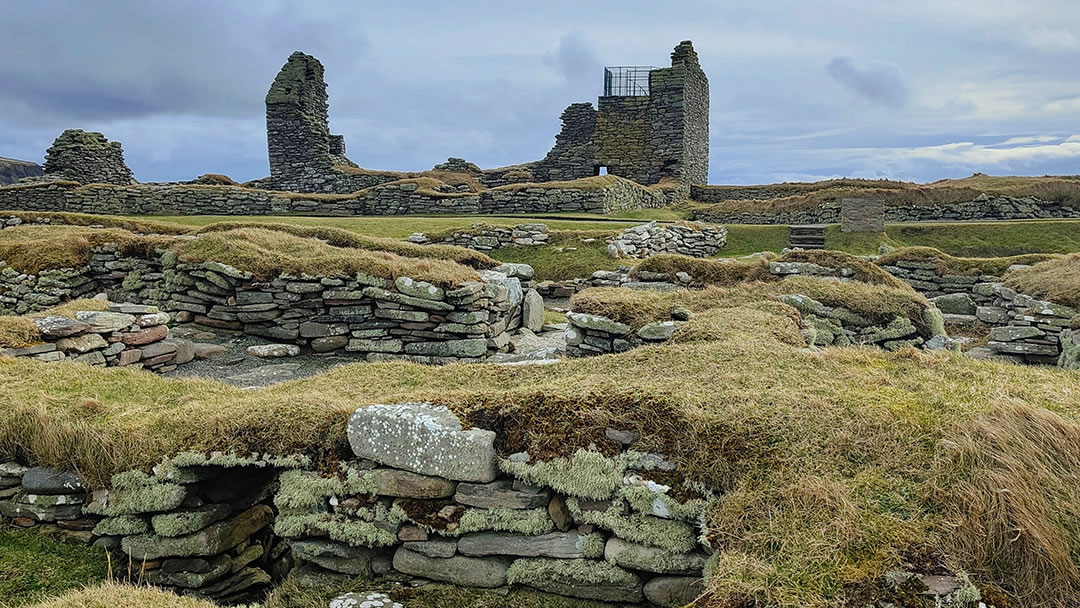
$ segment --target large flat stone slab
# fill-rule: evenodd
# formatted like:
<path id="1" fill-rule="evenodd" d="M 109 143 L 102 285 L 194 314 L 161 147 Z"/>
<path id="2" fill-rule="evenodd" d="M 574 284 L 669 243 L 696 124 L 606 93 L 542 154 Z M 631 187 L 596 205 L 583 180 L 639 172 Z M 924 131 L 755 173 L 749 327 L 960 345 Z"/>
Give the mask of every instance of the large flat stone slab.
<path id="1" fill-rule="evenodd" d="M 153 535 L 126 536 L 121 543 L 123 551 L 136 560 L 154 560 L 164 557 L 186 557 L 218 555 L 235 546 L 270 523 L 273 518 L 273 511 L 268 505 L 257 505 L 227 520 L 215 523 L 193 534 L 171 538 L 166 538 Z"/>
<path id="2" fill-rule="evenodd" d="M 535 536 L 508 533 L 482 532 L 463 536 L 458 542 L 458 552 L 465 555 L 476 556 L 502 555 L 524 557 L 547 557 L 565 559 L 571 559 L 587 557 L 585 549 L 586 537 L 574 532 L 558 532 Z"/>
<path id="3" fill-rule="evenodd" d="M 401 547 L 394 553 L 393 568 L 402 573 L 457 585 L 486 588 L 500 587 L 506 584 L 506 573 L 510 562 L 504 559 L 471 557 L 459 555 L 448 558 L 432 558 Z"/>
<path id="4" fill-rule="evenodd" d="M 495 432 L 479 429 L 463 430 L 460 420 L 448 408 L 428 403 L 408 403 L 396 405 L 376 405 L 359 408 L 351 417 L 348 426 L 348 436 L 353 452 L 358 456 L 381 464 L 422 474 L 453 480 L 485 483 L 494 480 L 498 473 L 494 446 Z"/>

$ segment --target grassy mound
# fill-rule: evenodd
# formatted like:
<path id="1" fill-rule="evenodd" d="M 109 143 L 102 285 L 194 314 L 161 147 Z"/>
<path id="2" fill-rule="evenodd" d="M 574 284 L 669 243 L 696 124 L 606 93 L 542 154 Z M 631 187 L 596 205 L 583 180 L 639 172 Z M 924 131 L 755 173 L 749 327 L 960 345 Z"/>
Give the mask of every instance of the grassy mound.
<path id="1" fill-rule="evenodd" d="M 1066 371 L 974 361 L 952 353 L 882 352 L 872 349 L 837 348 L 815 353 L 806 349 L 790 309 L 745 287 L 701 292 L 702 309 L 671 342 L 618 354 L 531 368 L 457 364 L 434 368 L 404 362 L 349 365 L 315 377 L 248 392 L 210 381 L 162 379 L 144 371 L 0 360 L 0 402 L 13 405 L 0 409 L 0 458 L 79 470 L 97 485 L 119 470 L 149 467 L 167 455 L 183 450 L 252 452 L 334 459 L 348 452 L 344 429 L 351 411 L 366 404 L 429 400 L 446 404 L 470 424 L 498 430 L 502 454 L 526 450 L 538 458 L 565 456 L 591 444 L 610 454 L 620 449 L 602 433 L 610 424 L 642 434 L 639 449 L 668 453 L 689 479 L 709 483 L 724 493 L 709 509 L 707 534 L 719 555 L 708 584 L 717 607 L 732 596 L 749 597 L 762 606 L 842 605 L 857 598 L 887 571 L 912 566 L 966 571 L 978 585 L 1002 587 L 1022 606 L 1065 608 L 1080 591 L 1080 523 L 1080 376 Z"/>
<path id="2" fill-rule="evenodd" d="M 90 299 L 81 299 L 68 302 L 37 313 L 24 316 L 0 316 L 0 349 L 7 348 L 19 348 L 42 342 L 41 334 L 33 320 L 50 316 L 58 316 L 73 319 L 76 311 L 104 311 L 108 309 L 108 305 L 105 301 Z"/>
<path id="3" fill-rule="evenodd" d="M 270 224 L 223 223 L 207 227 L 196 235 L 146 235 L 119 228 L 98 228 L 68 225 L 28 225 L 4 230 L 0 235 L 0 258 L 17 271 L 36 274 L 46 270 L 82 267 L 88 262 L 93 247 L 115 242 L 122 253 L 136 257 L 150 257 L 167 248 L 186 261 L 218 261 L 253 273 L 263 279 L 282 274 L 353 274 L 357 272 L 391 278 L 407 276 L 444 285 L 453 285 L 477 279 L 475 269 L 495 267 L 499 262 L 478 252 L 453 246 L 423 246 L 387 239 L 363 236 L 338 229 Z M 50 242 L 50 247 L 42 249 L 42 242 Z"/>
<path id="4" fill-rule="evenodd" d="M 932 247 L 905 247 L 879 257 L 875 262 L 880 266 L 894 265 L 900 261 L 934 261 L 937 265 L 938 271 L 942 274 L 967 275 L 989 275 L 1002 276 L 1010 266 L 1016 264 L 1029 265 L 1062 258 L 1054 254 L 1028 254 L 1002 257 L 980 258 L 968 258 L 952 256 Z"/>
<path id="5" fill-rule="evenodd" d="M 1045 261 L 1036 264 L 1030 268 L 1013 270 L 1005 276 L 1005 285 L 1025 294 L 1044 299 L 1080 310 L 1080 255 L 1075 254 L 1067 257 Z"/>

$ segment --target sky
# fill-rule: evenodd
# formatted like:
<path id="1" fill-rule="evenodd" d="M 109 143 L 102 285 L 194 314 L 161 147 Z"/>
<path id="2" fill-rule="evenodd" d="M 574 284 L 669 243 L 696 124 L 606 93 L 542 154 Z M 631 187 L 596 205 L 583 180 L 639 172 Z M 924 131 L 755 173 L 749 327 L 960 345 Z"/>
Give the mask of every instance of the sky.
<path id="1" fill-rule="evenodd" d="M 189 180 L 203 173 L 224 173 L 240 181 L 267 176 L 264 96 L 278 70 L 295 49 L 317 56 L 327 68 L 331 132 L 345 135 L 348 156 L 363 168 L 424 171 L 454 155 L 491 168 L 542 158 L 553 143 L 562 109 L 572 102 L 597 101 L 605 65 L 669 65 L 670 50 L 682 39 L 692 40 L 711 84 L 710 184 L 751 184 L 853 177 L 929 181 L 981 172 L 998 175 L 1080 174 L 1080 1 L 1071 0 L 908 0 L 899 3 L 861 0 L 651 1 L 430 2 L 207 0 L 4 0 L 0 28 L 0 156 L 43 162 L 45 150 L 65 127 L 99 131 L 123 144 L 126 159 L 139 181 Z"/>

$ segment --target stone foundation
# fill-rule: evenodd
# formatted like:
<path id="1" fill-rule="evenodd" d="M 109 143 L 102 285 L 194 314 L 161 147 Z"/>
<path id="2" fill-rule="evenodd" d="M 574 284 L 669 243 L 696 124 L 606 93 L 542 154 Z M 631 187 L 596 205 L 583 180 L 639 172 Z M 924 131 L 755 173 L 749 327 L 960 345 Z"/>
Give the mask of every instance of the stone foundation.
<path id="1" fill-rule="evenodd" d="M 115 553 L 114 563 L 132 563 L 134 579 L 223 603 L 248 601 L 289 574 L 302 586 L 321 587 L 359 577 L 401 582 L 432 581 L 477 588 L 527 587 L 552 594 L 638 606 L 685 606 L 704 591 L 703 572 L 710 548 L 701 544 L 699 527 L 709 495 L 703 487 L 680 501 L 672 497 L 679 466 L 662 455 L 633 451 L 636 434 L 609 427 L 606 441 L 624 448 L 612 455 L 581 449 L 572 456 L 539 463 L 526 454 L 498 455 L 496 433 L 478 428 L 463 431 L 461 422 L 445 406 L 417 403 L 360 407 L 350 419 L 347 434 L 353 454 L 327 472 L 306 458 L 246 457 L 184 453 L 163 461 L 151 473 L 131 471 L 115 475 L 108 488 L 94 491 L 76 473 L 0 463 L 0 514 L 17 526 L 54 526 L 78 541 L 102 546 Z"/>
<path id="2" fill-rule="evenodd" d="M 518 224 L 512 227 L 495 226 L 478 223 L 468 230 L 456 231 L 449 235 L 441 238 L 430 237 L 422 233 L 415 233 L 409 237 L 408 241 L 420 244 L 446 244 L 459 246 L 480 251 L 487 251 L 510 247 L 541 245 L 546 244 L 549 238 L 547 225 L 539 223 Z"/>
<path id="3" fill-rule="evenodd" d="M 208 327 L 231 330 L 304 347 L 318 353 L 341 352 L 369 360 L 404 359 L 425 363 L 483 360 L 489 353 L 507 349 L 510 332 L 522 325 L 523 314 L 534 314 L 543 301 L 523 288 L 521 277 L 531 280 L 532 268 L 518 264 L 479 272 L 481 279 L 447 289 L 405 277 L 392 280 L 359 274 L 355 276 L 280 276 L 268 281 L 257 281 L 251 274 L 220 263 L 183 263 L 168 253 L 149 258 L 126 257 L 113 246 L 95 248 L 87 267 L 26 275 L 0 265 L 0 312 L 33 312 L 82 295 L 104 291 L 115 300 L 158 306 L 173 313 L 182 322 L 192 321 Z"/>
<path id="4" fill-rule="evenodd" d="M 627 229 L 608 241 L 608 254 L 616 258 L 636 258 L 643 259 L 655 254 L 668 253 L 700 258 L 716 255 L 725 247 L 727 231 L 723 226 L 707 226 L 699 222 L 693 225 L 671 224 L 659 224 L 654 221 L 646 224 Z"/>
<path id="5" fill-rule="evenodd" d="M 897 205 L 885 201 L 884 221 L 893 222 L 1004 220 L 1080 218 L 1080 207 L 1069 207 L 1056 202 L 1039 200 L 1031 197 L 1017 198 L 1002 196 L 988 196 L 984 194 L 971 201 L 928 205 Z M 835 200 L 826 202 L 815 208 L 784 211 L 764 211 L 758 212 L 703 210 L 694 213 L 694 219 L 710 223 L 723 224 L 786 224 L 793 225 L 842 223 L 842 201 Z M 695 188 L 692 195 L 693 200 L 701 201 L 703 189 Z"/>
<path id="6" fill-rule="evenodd" d="M 109 311 L 76 311 L 73 319 L 51 316 L 33 320 L 41 334 L 41 343 L 19 348 L 0 349 L 0 356 L 27 357 L 46 362 L 69 361 L 96 366 L 122 366 L 143 368 L 160 373 L 166 373 L 192 360 L 195 355 L 194 346 L 190 341 L 171 337 L 167 325 L 171 317 L 154 307 L 130 304 L 109 304 Z"/>
<path id="7" fill-rule="evenodd" d="M 145 184 L 122 186 L 94 184 L 85 186 L 73 181 L 57 181 L 0 187 L 0 209 L 16 211 L 41 211 L 125 215 L 279 215 L 302 214 L 335 215 L 479 214 L 579 212 L 603 214 L 639 208 L 658 208 L 668 204 L 670 191 L 646 188 L 621 178 L 590 178 L 603 181 L 566 182 L 564 186 L 514 185 L 491 189 L 478 193 L 463 193 L 448 185 L 445 191 L 421 189 L 415 180 L 399 180 L 351 190 L 347 195 L 306 195 L 241 187 L 180 184 Z"/>

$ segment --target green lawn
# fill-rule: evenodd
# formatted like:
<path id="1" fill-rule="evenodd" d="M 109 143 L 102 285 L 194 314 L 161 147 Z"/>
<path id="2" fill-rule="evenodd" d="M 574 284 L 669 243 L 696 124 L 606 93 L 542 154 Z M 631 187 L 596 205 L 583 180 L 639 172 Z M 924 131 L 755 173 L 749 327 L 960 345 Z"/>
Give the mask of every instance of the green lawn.
<path id="1" fill-rule="evenodd" d="M 180 216 L 129 216 L 131 220 L 150 219 L 197 227 L 219 222 L 248 222 L 285 223 L 310 226 L 326 226 L 339 228 L 367 235 L 396 238 L 405 238 L 415 232 L 437 232 L 458 228 L 467 228 L 476 223 L 511 226 L 522 223 L 539 222 L 546 223 L 552 230 L 615 230 L 632 226 L 642 222 L 633 220 L 619 221 L 603 221 L 604 216 L 581 215 L 559 216 L 573 219 L 560 219 L 553 216 L 525 216 L 519 217 L 482 215 L 474 216 L 462 215 L 428 216 L 409 215 L 405 216 L 360 216 L 338 217 L 304 216 L 224 216 L 202 215 Z"/>
<path id="2" fill-rule="evenodd" d="M 73 589 L 104 581 L 109 571 L 105 552 L 100 549 L 59 541 L 34 529 L 16 529 L 0 524 L 0 605 L 6 608 L 24 605 Z"/>
<path id="3" fill-rule="evenodd" d="M 862 255 L 877 253 L 880 243 L 885 242 L 895 247 L 908 246 L 929 246 L 959 257 L 998 257 L 1034 253 L 1067 253 L 1080 251 L 1080 220 L 1031 220 L 1025 221 L 964 223 L 922 223 L 886 224 L 886 232 L 881 234 L 863 233 L 842 233 L 839 225 L 828 226 L 826 242 L 829 248 Z"/>

